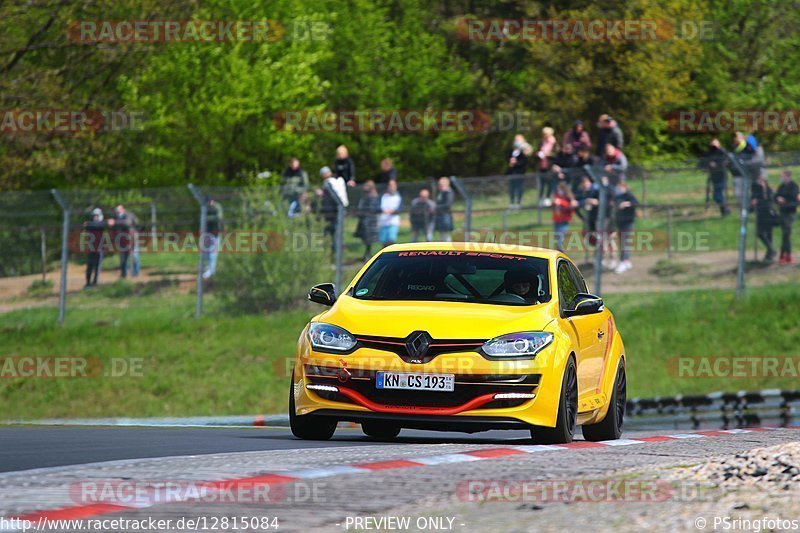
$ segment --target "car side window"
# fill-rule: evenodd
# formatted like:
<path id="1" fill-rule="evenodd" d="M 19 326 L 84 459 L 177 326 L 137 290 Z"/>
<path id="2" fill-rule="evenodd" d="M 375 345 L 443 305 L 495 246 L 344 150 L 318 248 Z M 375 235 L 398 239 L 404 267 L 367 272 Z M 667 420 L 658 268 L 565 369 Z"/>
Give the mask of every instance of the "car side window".
<path id="1" fill-rule="evenodd" d="M 578 292 L 589 293 L 588 288 L 584 278 L 577 267 L 572 263 L 570 263 L 570 268 L 577 283 Z"/>
<path id="2" fill-rule="evenodd" d="M 579 291 L 574 277 L 570 269 L 569 265 L 566 261 L 562 261 L 558 264 L 557 275 L 557 279 L 559 294 L 559 305 L 562 310 L 566 308 L 573 300 Z"/>

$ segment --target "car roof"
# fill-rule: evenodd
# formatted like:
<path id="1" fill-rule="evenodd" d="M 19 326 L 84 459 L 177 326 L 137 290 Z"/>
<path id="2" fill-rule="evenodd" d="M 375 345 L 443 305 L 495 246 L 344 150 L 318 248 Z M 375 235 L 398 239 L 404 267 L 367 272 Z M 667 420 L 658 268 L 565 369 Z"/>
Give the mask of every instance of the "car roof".
<path id="1" fill-rule="evenodd" d="M 512 254 L 543 258 L 550 260 L 554 260 L 560 257 L 567 258 L 562 252 L 553 249 L 516 245 L 491 243 L 453 242 L 428 242 L 424 243 L 414 243 L 394 244 L 383 249 L 382 253 L 388 252 L 419 251 L 439 250 L 444 251 L 462 251 L 496 253 Z"/>

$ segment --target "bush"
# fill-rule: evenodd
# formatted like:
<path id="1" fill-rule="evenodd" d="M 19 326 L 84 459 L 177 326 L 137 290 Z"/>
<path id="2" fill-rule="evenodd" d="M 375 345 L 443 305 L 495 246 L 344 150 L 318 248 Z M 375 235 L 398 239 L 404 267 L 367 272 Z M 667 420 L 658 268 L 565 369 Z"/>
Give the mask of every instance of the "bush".
<path id="1" fill-rule="evenodd" d="M 253 313 L 295 308 L 305 300 L 309 288 L 313 285 L 327 280 L 330 275 L 327 247 L 322 240 L 322 225 L 313 215 L 300 219 L 289 219 L 276 191 L 255 187 L 248 190 L 242 200 L 247 206 L 248 218 L 237 226 L 236 231 L 251 232 L 267 235 L 267 252 L 225 253 L 224 249 L 219 255 L 217 271 L 213 279 L 213 287 L 225 311 Z"/>

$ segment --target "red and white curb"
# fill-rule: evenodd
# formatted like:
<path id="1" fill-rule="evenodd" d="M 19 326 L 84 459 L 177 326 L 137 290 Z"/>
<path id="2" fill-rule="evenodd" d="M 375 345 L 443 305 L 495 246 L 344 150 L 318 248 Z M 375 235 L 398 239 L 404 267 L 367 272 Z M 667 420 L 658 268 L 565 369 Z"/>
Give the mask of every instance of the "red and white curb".
<path id="1" fill-rule="evenodd" d="M 206 496 L 211 493 L 235 490 L 241 487 L 276 486 L 299 481 L 351 474 L 366 474 L 379 471 L 478 461 L 546 452 L 651 444 L 656 443 L 727 436 L 787 428 L 763 427 L 759 428 L 707 431 L 661 435 L 599 442 L 577 441 L 568 444 L 550 445 L 517 445 L 403 459 L 388 460 L 314 468 L 282 471 L 246 477 L 204 482 L 203 486 Z M 40 524 L 47 520 L 72 520 L 142 509 L 165 504 L 198 501 L 197 497 L 186 495 L 161 495 L 157 498 L 151 498 L 152 504 L 148 501 L 131 504 L 118 502 L 108 503 L 91 503 L 52 509 L 40 510 L 13 517 L 5 517 L 7 521 L 14 519 Z"/>

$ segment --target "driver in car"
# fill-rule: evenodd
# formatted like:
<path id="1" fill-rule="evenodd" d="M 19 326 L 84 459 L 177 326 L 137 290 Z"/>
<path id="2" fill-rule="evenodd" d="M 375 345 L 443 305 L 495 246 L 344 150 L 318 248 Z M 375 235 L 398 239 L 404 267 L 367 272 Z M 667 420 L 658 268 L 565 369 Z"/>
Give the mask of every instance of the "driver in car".
<path id="1" fill-rule="evenodd" d="M 505 289 L 508 294 L 513 294 L 521 297 L 528 301 L 536 301 L 536 294 L 532 291 L 533 285 L 531 281 L 533 276 L 531 273 L 520 271 L 512 271 L 507 272 L 505 275 Z"/>

